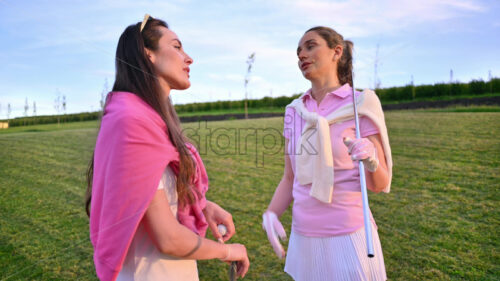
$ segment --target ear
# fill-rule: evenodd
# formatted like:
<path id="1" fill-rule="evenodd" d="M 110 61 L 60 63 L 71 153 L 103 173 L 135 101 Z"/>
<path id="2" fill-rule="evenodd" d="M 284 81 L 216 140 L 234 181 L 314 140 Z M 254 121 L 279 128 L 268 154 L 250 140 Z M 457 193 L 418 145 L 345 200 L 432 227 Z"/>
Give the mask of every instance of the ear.
<path id="1" fill-rule="evenodd" d="M 343 46 L 339 45 L 338 45 L 332 50 L 334 51 L 333 60 L 336 61 L 340 60 L 341 56 L 342 58 L 343 50 Z"/>
<path id="2" fill-rule="evenodd" d="M 153 64 L 154 64 L 156 60 L 156 56 L 155 56 L 154 52 L 153 52 L 147 48 L 144 48 L 145 52 L 147 56 Z"/>

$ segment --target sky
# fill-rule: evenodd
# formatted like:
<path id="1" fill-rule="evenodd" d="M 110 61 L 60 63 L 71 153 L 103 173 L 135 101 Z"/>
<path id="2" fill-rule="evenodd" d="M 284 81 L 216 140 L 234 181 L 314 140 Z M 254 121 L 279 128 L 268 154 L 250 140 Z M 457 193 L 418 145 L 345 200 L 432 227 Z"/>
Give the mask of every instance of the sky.
<path id="1" fill-rule="evenodd" d="M 349 0 L 342 1 L 306 0 L 193 1 L 189 0 L 153 1 L 114 0 L 106 1 L 34 1 L 0 0 L 0 119 L 7 119 L 7 106 L 11 105 L 10 118 L 24 116 L 26 99 L 29 106 L 26 115 L 33 116 L 33 103 L 36 103 L 36 115 L 56 114 L 55 101 L 58 95 L 66 97 L 66 113 L 74 113 L 100 110 L 101 92 L 111 89 L 114 81 L 114 57 L 119 36 L 128 25 L 142 21 L 145 13 L 166 21 L 182 42 L 185 50 L 194 60 L 190 74 L 191 87 L 183 91 L 172 91 L 171 96 L 175 104 L 224 100 L 242 100 L 245 95 L 244 79 L 247 72 L 247 57 L 255 51 L 255 57 L 248 85 L 249 98 L 287 96 L 306 91 L 311 83 L 303 77 L 297 65 L 296 47 L 306 29 L 319 25 L 331 27 L 354 43 L 355 88 L 374 88 L 375 76 L 374 66 L 377 60 L 377 77 L 382 87 L 407 85 L 413 80 L 415 85 L 454 81 L 467 82 L 473 79 L 488 80 L 490 76 L 500 77 L 500 1 L 439 0 L 389 0 L 371 1 Z"/>

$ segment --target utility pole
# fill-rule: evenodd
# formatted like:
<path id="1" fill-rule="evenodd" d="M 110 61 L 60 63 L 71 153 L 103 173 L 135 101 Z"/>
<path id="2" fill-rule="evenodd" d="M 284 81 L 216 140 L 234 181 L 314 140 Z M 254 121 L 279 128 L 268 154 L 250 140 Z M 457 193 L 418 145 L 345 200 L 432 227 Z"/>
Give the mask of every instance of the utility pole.
<path id="1" fill-rule="evenodd" d="M 246 62 L 248 64 L 247 73 L 245 79 L 245 84 L 244 82 L 245 88 L 245 100 L 244 104 L 245 114 L 245 119 L 248 119 L 248 92 L 247 87 L 249 80 L 252 66 L 255 60 L 255 52 L 253 52 L 248 58 Z"/>
<path id="2" fill-rule="evenodd" d="M 23 118 L 23 125 L 26 125 L 26 119 L 28 118 L 26 118 L 28 114 L 29 106 L 27 96 L 25 100 L 24 110 L 24 114 L 25 118 Z"/>
<path id="3" fill-rule="evenodd" d="M 10 103 L 8 103 L 7 110 L 7 121 L 9 124 L 10 115 L 12 110 L 11 107 Z"/>
<path id="4" fill-rule="evenodd" d="M 29 108 L 27 96 L 25 100 L 24 112 L 24 116 L 27 117 Z"/>
<path id="5" fill-rule="evenodd" d="M 64 94 L 62 97 L 62 108 L 65 115 L 66 113 L 66 105 L 67 105 L 66 101 L 66 97 Z"/>
<path id="6" fill-rule="evenodd" d="M 416 93 L 414 83 L 414 79 L 413 75 L 411 75 L 411 79 L 412 91 L 412 99 L 416 99 L 415 98 Z"/>
<path id="7" fill-rule="evenodd" d="M 490 86 L 490 93 L 493 93 L 492 88 L 492 74 L 490 69 L 488 73 L 488 78 Z"/>
<path id="8" fill-rule="evenodd" d="M 378 73 L 379 55 L 379 44 L 377 44 L 375 59 L 374 64 L 374 88 L 375 90 L 379 88 L 381 83 L 378 77 Z"/>
<path id="9" fill-rule="evenodd" d="M 59 89 L 56 89 L 56 99 L 54 101 L 54 107 L 57 113 L 58 127 L 60 124 L 60 120 L 61 102 L 61 98 Z"/>
<path id="10" fill-rule="evenodd" d="M 450 69 L 450 83 L 453 83 L 453 71 L 454 70 Z"/>
<path id="11" fill-rule="evenodd" d="M 106 77 L 104 82 L 103 89 L 101 93 L 101 99 L 100 101 L 101 111 L 103 111 L 105 103 L 105 98 L 108 93 L 108 81 Z"/>

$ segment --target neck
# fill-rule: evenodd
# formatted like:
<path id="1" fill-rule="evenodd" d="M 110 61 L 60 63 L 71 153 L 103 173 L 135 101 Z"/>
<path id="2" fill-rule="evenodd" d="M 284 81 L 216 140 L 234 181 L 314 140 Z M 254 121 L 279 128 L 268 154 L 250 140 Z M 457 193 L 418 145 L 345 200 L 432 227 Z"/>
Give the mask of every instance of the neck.
<path id="1" fill-rule="evenodd" d="M 168 99 L 171 89 L 167 82 L 165 80 L 161 79 L 159 79 L 159 82 L 160 88 L 163 94 L 163 96 L 165 100 Z"/>
<path id="2" fill-rule="evenodd" d="M 327 93 L 331 92 L 341 87 L 338 77 L 336 75 L 331 78 L 330 77 L 326 77 L 326 79 L 319 79 L 311 80 L 311 95 L 317 102 L 319 106 L 320 103 Z"/>

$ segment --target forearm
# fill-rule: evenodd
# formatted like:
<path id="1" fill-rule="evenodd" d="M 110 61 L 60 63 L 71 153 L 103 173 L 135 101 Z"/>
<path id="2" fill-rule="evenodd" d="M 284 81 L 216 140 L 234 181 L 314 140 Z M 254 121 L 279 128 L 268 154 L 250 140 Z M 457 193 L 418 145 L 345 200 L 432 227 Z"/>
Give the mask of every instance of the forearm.
<path id="1" fill-rule="evenodd" d="M 272 199 L 267 209 L 275 213 L 279 218 L 288 207 L 293 199 L 293 193 L 292 195 L 293 185 L 293 178 L 288 177 L 284 175 L 275 191 Z"/>
<path id="2" fill-rule="evenodd" d="M 182 258 L 201 260 L 218 258 L 219 259 L 224 259 L 227 255 L 227 246 L 199 236 L 181 224 L 177 224 L 175 234 L 167 241 L 163 241 L 160 251 L 166 254 Z"/>
<path id="3" fill-rule="evenodd" d="M 381 140 L 380 135 L 376 134 L 378 135 L 374 135 L 367 137 L 374 145 L 376 149 L 376 155 L 378 156 L 378 160 L 379 164 L 377 166 L 376 170 L 373 172 L 368 171 L 365 165 L 365 171 L 367 183 L 367 188 L 375 192 L 380 192 L 388 186 L 389 182 L 389 175 L 384 152 L 383 148 L 381 144 Z"/>
<path id="4" fill-rule="evenodd" d="M 200 243 L 198 243 L 198 236 L 185 226 L 179 223 L 175 216 L 171 213 L 169 202 L 164 190 L 160 189 L 156 193 L 151 202 L 144 216 L 143 221 L 145 228 L 148 233 L 150 238 L 159 251 L 165 254 L 183 258 L 198 259 L 226 258 L 227 253 L 226 246 L 204 238 L 200 238 Z"/>
<path id="5" fill-rule="evenodd" d="M 381 192 L 389 183 L 389 178 L 387 169 L 385 166 L 379 165 L 376 171 L 372 172 L 368 171 L 365 167 L 365 171 L 367 183 L 368 190 L 369 189 L 374 192 Z"/>

